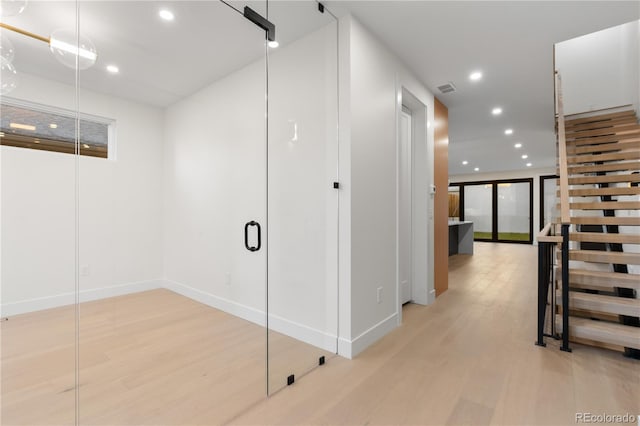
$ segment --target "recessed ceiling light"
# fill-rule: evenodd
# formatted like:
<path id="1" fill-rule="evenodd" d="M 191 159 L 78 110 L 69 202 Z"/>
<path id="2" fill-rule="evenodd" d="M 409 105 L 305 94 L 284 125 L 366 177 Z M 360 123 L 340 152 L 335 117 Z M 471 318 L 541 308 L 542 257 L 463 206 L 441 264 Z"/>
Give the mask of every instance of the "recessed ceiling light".
<path id="1" fill-rule="evenodd" d="M 505 135 L 509 135 L 513 134 L 513 129 L 507 129 L 504 131 Z"/>
<path id="2" fill-rule="evenodd" d="M 468 163 L 469 162 L 465 160 L 463 161 L 462 162 L 463 165 L 467 165 Z"/>
<path id="3" fill-rule="evenodd" d="M 472 81 L 477 81 L 481 79 L 482 77 L 482 72 L 478 71 L 474 71 L 469 75 L 469 79 Z"/>
<path id="4" fill-rule="evenodd" d="M 526 165 L 527 167 L 531 167 L 532 165 L 532 163 L 527 163 Z"/>
<path id="5" fill-rule="evenodd" d="M 478 172 L 476 171 L 479 171 L 479 169 L 480 168 L 476 167 L 475 166 L 474 171 Z"/>
<path id="6" fill-rule="evenodd" d="M 106 70 L 110 73 L 115 74 L 119 73 L 119 69 L 118 66 L 114 65 L 107 65 Z"/>
<path id="7" fill-rule="evenodd" d="M 528 157 L 528 155 L 526 154 L 524 154 L 520 157 L 523 159 L 527 159 Z"/>
<path id="8" fill-rule="evenodd" d="M 499 115 L 503 112 L 502 108 L 498 107 L 494 108 L 493 107 L 492 114 L 495 115 Z"/>
<path id="9" fill-rule="evenodd" d="M 277 48 L 279 46 L 279 42 L 274 40 L 275 41 L 270 41 L 268 42 L 268 46 L 271 48 Z"/>
<path id="10" fill-rule="evenodd" d="M 55 123 L 52 123 L 48 126 L 52 129 L 55 129 L 59 126 Z"/>
<path id="11" fill-rule="evenodd" d="M 173 21 L 175 17 L 173 13 L 170 11 L 166 9 L 161 9 L 163 10 L 160 10 L 158 14 L 159 14 L 160 18 L 166 21 Z"/>
<path id="12" fill-rule="evenodd" d="M 518 149 L 522 147 L 522 143 L 517 143 L 513 146 Z"/>

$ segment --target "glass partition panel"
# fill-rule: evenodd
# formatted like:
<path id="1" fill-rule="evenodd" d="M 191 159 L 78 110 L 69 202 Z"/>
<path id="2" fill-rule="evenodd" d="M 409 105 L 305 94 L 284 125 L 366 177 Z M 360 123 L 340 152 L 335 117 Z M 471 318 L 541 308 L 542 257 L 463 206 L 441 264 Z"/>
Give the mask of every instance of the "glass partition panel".
<path id="1" fill-rule="evenodd" d="M 74 67 L 57 59 L 63 59 L 59 51 L 51 52 L 48 40 L 59 29 L 66 29 L 66 34 L 71 36 L 67 49 L 75 49 L 76 2 L 2 2 L 2 23 L 14 28 L 1 30 L 0 114 L 2 125 L 0 132 L 0 236 L 1 253 L 0 302 L 1 394 L 0 425 L 76 424 L 76 249 L 76 183 L 76 127 L 76 73 Z"/>
<path id="2" fill-rule="evenodd" d="M 542 229 L 546 224 L 551 223 L 558 217 L 558 199 L 557 194 L 558 184 L 558 180 L 556 176 L 541 176 L 541 195 L 540 193 L 541 201 L 541 209 L 540 228 Z"/>
<path id="3" fill-rule="evenodd" d="M 269 49 L 269 176 L 268 188 L 269 232 L 268 295 L 269 324 L 268 369 L 269 393 L 273 392 L 289 384 L 337 352 L 337 205 L 338 189 L 333 187 L 337 179 L 337 22 L 326 8 L 323 12 L 316 1 L 269 1 L 269 19 L 275 24 L 279 47 Z"/>
<path id="4" fill-rule="evenodd" d="M 474 238 L 482 240 L 491 240 L 493 233 L 493 215 L 492 200 L 493 186 L 490 184 L 469 184 L 464 186 L 464 221 L 473 221 Z"/>
<path id="5" fill-rule="evenodd" d="M 508 182 L 497 184 L 497 202 L 498 240 L 505 241 L 515 241 L 530 242 L 532 238 L 531 231 L 532 220 L 531 213 L 531 184 L 528 182 Z"/>
<path id="6" fill-rule="evenodd" d="M 212 1 L 87 1 L 80 4 L 80 26 L 95 45 L 99 55 L 95 65 L 80 72 L 79 110 L 82 114 L 109 124 L 108 158 L 83 157 L 80 162 L 80 343 L 80 423 L 96 425 L 185 424 L 225 424 L 250 405 L 265 397 L 266 321 L 265 308 L 266 286 L 266 59 L 265 31 L 242 16 L 243 4 Z M 265 2 L 253 2 L 253 10 L 265 16 Z"/>

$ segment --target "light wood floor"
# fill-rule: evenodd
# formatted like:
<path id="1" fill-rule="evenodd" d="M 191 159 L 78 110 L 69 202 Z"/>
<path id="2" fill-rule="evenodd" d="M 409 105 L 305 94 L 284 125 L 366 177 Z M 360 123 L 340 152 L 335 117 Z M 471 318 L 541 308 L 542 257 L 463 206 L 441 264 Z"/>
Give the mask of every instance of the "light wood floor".
<path id="1" fill-rule="evenodd" d="M 81 305 L 80 386 L 80 424 L 126 425 L 305 424 L 438 424 L 575 424 L 575 412 L 618 414 L 640 413 L 640 362 L 623 358 L 619 353 L 573 344 L 574 353 L 559 352 L 557 343 L 550 341 L 547 348 L 535 347 L 536 247 L 525 245 L 476 243 L 474 256 L 459 255 L 450 258 L 449 290 L 429 307 L 408 304 L 404 310 L 404 324 L 352 361 L 337 357 L 270 398 L 264 400 L 265 380 L 264 329 L 166 291 L 156 291 Z M 12 318 L 2 324 L 2 425 L 72 424 L 74 400 L 73 327 L 73 310 L 62 308 Z M 296 351 L 306 351 L 286 340 L 277 346 L 284 374 L 287 359 L 303 358 Z"/>
<path id="2" fill-rule="evenodd" d="M 573 353 L 561 352 L 553 339 L 546 348 L 535 347 L 536 313 L 537 248 L 531 245 L 476 243 L 474 256 L 458 255 L 450 258 L 449 289 L 430 307 L 408 304 L 404 310 L 404 325 L 351 361 L 337 357 L 295 385 L 260 403 L 233 421 L 234 424 L 266 424 L 391 425 L 402 424 L 421 425 L 488 424 L 519 425 L 524 424 L 575 425 L 575 412 L 618 414 L 640 414 L 640 362 L 627 359 L 616 352 L 573 344 Z"/>
<path id="3" fill-rule="evenodd" d="M 201 304 L 167 290 L 156 290 L 81 304 L 79 308 L 79 425 L 205 425 L 224 424 L 266 396 L 266 330 L 262 327 Z M 72 425 L 75 420 L 75 307 L 63 307 L 13 317 L 1 323 L 1 402 L 0 425 Z M 286 377 L 293 372 L 298 377 L 317 364 L 319 355 L 329 358 L 333 355 L 278 333 L 269 332 L 269 378 L 272 391 L 286 386 Z"/>

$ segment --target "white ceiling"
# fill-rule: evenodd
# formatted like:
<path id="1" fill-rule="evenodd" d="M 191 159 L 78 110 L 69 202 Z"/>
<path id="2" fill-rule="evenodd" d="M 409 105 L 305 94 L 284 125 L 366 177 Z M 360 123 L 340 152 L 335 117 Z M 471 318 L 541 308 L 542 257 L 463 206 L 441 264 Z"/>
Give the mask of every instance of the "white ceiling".
<path id="1" fill-rule="evenodd" d="M 3 18 L 4 22 L 47 37 L 54 31 L 61 28 L 75 28 L 77 15 L 81 34 L 88 36 L 99 51 L 95 66 L 80 73 L 80 86 L 161 107 L 169 105 L 253 62 L 265 59 L 265 32 L 220 1 L 182 1 L 100 1 L 80 1 L 76 15 L 76 3 L 72 1 L 30 1 L 25 11 L 19 16 Z M 284 45 L 324 25 L 333 18 L 319 13 L 313 0 L 290 2 L 269 2 L 269 19 L 277 25 L 277 39 Z M 47 44 L 3 30 L 2 35 L 10 37 L 16 49 L 15 66 L 19 71 L 73 84 L 75 76 L 73 70 L 61 66 L 47 51 Z M 266 2 L 262 0 L 229 2 L 240 11 L 246 4 L 266 17 Z M 158 11 L 164 7 L 175 13 L 175 22 L 165 22 L 159 19 Z M 106 74 L 105 67 L 109 64 L 117 64 L 121 72 L 117 76 Z"/>
<path id="2" fill-rule="evenodd" d="M 340 13 L 348 11 L 398 55 L 449 109 L 449 175 L 472 173 L 475 166 L 482 172 L 524 169 L 527 161 L 534 167 L 555 167 L 555 143 L 553 110 L 553 44 L 562 41 L 640 18 L 640 2 L 590 1 L 548 1 L 528 2 L 520 1 L 472 2 L 452 1 L 331 1 L 330 5 Z M 450 81 L 456 85 L 457 92 L 441 95 L 437 87 Z M 467 77 L 473 70 L 482 70 L 484 77 L 480 82 L 471 82 Z M 499 118 L 491 115 L 491 108 L 501 106 L 504 112 Z M 512 128 L 515 132 L 510 137 L 504 134 L 505 128 Z M 516 151 L 513 145 L 520 141 L 524 147 Z M 525 153 L 530 156 L 526 161 L 520 158 Z M 463 160 L 470 161 L 466 167 L 461 164 Z"/>
<path id="3" fill-rule="evenodd" d="M 338 14 L 351 13 L 393 51 L 449 107 L 450 127 L 449 174 L 473 173 L 473 166 L 483 172 L 522 169 L 528 161 L 535 167 L 549 167 L 555 165 L 555 137 L 553 131 L 552 51 L 554 43 L 640 18 L 640 3 L 636 1 L 542 1 L 538 2 L 432 1 L 327 1 L 328 7 Z M 264 33 L 227 6 L 216 1 L 82 1 L 79 7 L 81 33 L 89 36 L 99 50 L 97 65 L 79 75 L 81 86 L 158 106 L 169 105 L 218 79 L 264 56 Z M 270 2 L 269 18 L 277 25 L 278 40 L 283 45 L 329 22 L 330 18 L 317 12 L 313 3 L 308 1 Z M 75 2 L 31 1 L 23 15 L 3 19 L 7 23 L 47 36 L 55 29 L 75 26 Z M 45 44 L 25 37 L 10 35 L 16 50 L 15 62 L 17 70 L 71 83 L 75 80 L 73 72 L 60 67 L 51 56 L 42 54 Z M 161 22 L 156 13 L 162 7 L 170 7 L 177 17 L 174 23 Z M 441 95 L 435 88 L 450 81 L 456 85 L 457 92 Z M 485 78 L 475 83 L 468 81 L 468 73 L 481 69 Z M 116 76 L 107 74 L 103 68 L 110 63 L 116 63 L 122 72 Z M 265 1 L 249 1 L 249 5 L 264 15 Z M 493 117 L 490 110 L 499 105 L 504 111 L 500 117 Z M 515 129 L 512 136 L 504 136 L 507 127 Z M 235 7 L 242 8 L 247 2 L 233 1 Z M 524 145 L 519 151 L 512 147 L 517 141 Z M 524 152 L 530 156 L 525 162 L 520 157 Z M 468 166 L 462 166 L 462 160 L 470 161 Z"/>

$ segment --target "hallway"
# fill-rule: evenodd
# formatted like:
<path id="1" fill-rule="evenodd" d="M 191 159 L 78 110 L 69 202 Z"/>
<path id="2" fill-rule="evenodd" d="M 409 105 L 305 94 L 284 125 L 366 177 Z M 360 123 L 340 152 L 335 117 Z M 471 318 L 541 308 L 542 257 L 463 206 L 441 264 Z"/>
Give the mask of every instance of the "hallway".
<path id="1" fill-rule="evenodd" d="M 352 361 L 336 357 L 295 385 L 258 404 L 232 422 L 236 424 L 475 424 L 575 424 L 576 412 L 599 414 L 635 414 L 640 412 L 640 370 L 638 362 L 611 351 L 573 344 L 573 353 L 560 352 L 558 343 L 549 338 L 547 349 L 534 346 L 536 319 L 537 247 L 531 245 L 476 243 L 474 256 L 460 255 L 449 258 L 449 290 L 430 307 L 408 304 L 403 310 L 404 324 Z"/>

